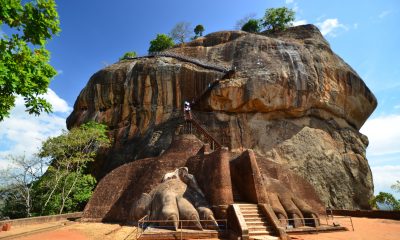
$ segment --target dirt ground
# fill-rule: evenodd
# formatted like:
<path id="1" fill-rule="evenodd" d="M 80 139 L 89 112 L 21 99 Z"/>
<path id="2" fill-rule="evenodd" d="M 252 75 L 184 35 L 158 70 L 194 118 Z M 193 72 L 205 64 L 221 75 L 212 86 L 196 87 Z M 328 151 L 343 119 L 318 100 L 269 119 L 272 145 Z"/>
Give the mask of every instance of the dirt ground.
<path id="1" fill-rule="evenodd" d="M 400 220 L 375 219 L 363 218 L 352 218 L 354 229 L 352 232 L 350 223 L 348 221 L 347 223 L 343 222 L 342 226 L 345 226 L 350 229 L 350 231 L 335 232 L 301 235 L 289 235 L 295 240 L 400 240 Z"/>
<path id="2" fill-rule="evenodd" d="M 80 240 L 95 240 L 99 239 L 106 240 L 131 240 L 136 239 L 136 228 L 131 226 L 121 226 L 117 224 L 91 223 L 78 223 L 54 222 L 53 223 L 35 224 L 24 226 L 15 226 L 8 232 L 0 232 L 0 239 L 7 237 L 7 239 L 32 240 L 65 240 L 69 239 Z M 400 220 L 371 219 L 365 218 L 352 218 L 355 231 L 351 231 L 351 226 L 349 221 L 340 221 L 341 225 L 350 228 L 350 231 L 299 235 L 291 235 L 293 240 L 400 240 Z M 42 231 L 39 233 L 35 233 L 23 236 L 18 235 L 24 233 Z"/>
<path id="3" fill-rule="evenodd" d="M 105 240 L 129 240 L 136 239 L 136 228 L 131 226 L 121 226 L 118 224 L 90 223 L 73 223 L 65 224 L 65 222 L 55 222 L 57 223 L 35 224 L 21 227 L 17 226 L 13 228 L 8 232 L 0 232 L 0 240 L 4 237 L 11 237 L 6 239 L 31 240 L 80 240 L 96 240 L 100 239 Z M 32 232 L 34 231 L 40 231 L 39 233 L 35 233 L 24 236 L 17 236 L 24 232 Z M 11 236 L 16 234 L 16 238 Z"/>

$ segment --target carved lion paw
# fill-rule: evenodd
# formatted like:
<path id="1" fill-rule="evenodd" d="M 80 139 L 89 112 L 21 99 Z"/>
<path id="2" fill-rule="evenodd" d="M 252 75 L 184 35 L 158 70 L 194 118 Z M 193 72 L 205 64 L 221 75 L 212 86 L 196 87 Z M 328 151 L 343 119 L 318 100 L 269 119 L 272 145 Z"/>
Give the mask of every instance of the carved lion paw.
<path id="1" fill-rule="evenodd" d="M 198 186 L 196 181 L 193 175 L 189 174 L 187 168 L 180 168 L 175 171 L 165 175 L 161 183 L 154 188 L 150 193 L 143 193 L 139 199 L 134 204 L 131 211 L 134 219 L 138 220 L 148 214 L 150 220 L 157 221 L 160 226 L 172 226 L 176 230 L 181 227 L 187 227 L 196 229 L 211 228 L 217 228 L 218 224 L 215 220 L 213 213 L 209 207 L 203 193 Z"/>
<path id="2" fill-rule="evenodd" d="M 264 181 L 269 201 L 272 208 L 278 218 L 284 226 L 291 225 L 294 227 L 309 226 L 319 226 L 319 220 L 317 212 L 313 211 L 311 207 L 308 204 L 298 197 L 297 197 L 278 180 L 271 178 L 265 178 Z"/>

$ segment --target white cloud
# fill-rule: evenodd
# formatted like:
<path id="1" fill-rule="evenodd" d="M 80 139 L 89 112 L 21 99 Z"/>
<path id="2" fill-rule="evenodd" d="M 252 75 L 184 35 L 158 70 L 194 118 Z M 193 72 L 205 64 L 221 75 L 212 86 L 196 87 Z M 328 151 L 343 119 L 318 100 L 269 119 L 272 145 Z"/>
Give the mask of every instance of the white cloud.
<path id="1" fill-rule="evenodd" d="M 336 18 L 332 18 L 334 19 L 326 19 L 325 21 L 316 23 L 317 26 L 319 27 L 322 34 L 322 35 L 326 36 L 327 35 L 334 37 L 336 36 L 336 32 L 339 28 L 340 29 L 348 30 L 348 26 L 347 28 L 344 24 L 339 23 L 339 20 Z"/>
<path id="2" fill-rule="evenodd" d="M 59 97 L 54 91 L 49 88 L 46 94 L 43 95 L 44 98 L 51 104 L 53 108 L 53 112 L 69 113 L 72 109 L 65 100 Z"/>
<path id="3" fill-rule="evenodd" d="M 316 18 L 318 19 L 315 19 L 319 22 L 320 21 L 327 16 L 324 14 L 322 15 Z"/>
<path id="4" fill-rule="evenodd" d="M 5 167 L 7 164 L 6 156 L 10 154 L 15 155 L 20 155 L 24 154 L 29 157 L 36 153 L 41 144 L 42 141 L 49 137 L 59 135 L 66 125 L 65 123 L 66 115 L 71 111 L 71 107 L 53 91 L 49 89 L 48 93 L 44 96 L 53 106 L 54 113 L 50 114 L 43 113 L 39 116 L 29 115 L 25 110 L 24 102 L 22 97 L 17 97 L 16 101 L 16 105 L 11 112 L 10 117 L 3 120 L 0 124 L 0 168 Z"/>
<path id="5" fill-rule="evenodd" d="M 386 11 L 382 11 L 378 16 L 381 20 L 382 19 L 391 13 L 391 11 L 389 10 L 384 10 Z"/>
<path id="6" fill-rule="evenodd" d="M 400 165 L 387 165 L 385 166 L 381 166 L 373 167 L 371 168 L 373 175 L 375 191 L 375 194 L 379 193 L 380 191 L 393 193 L 393 189 L 392 191 L 391 187 L 396 181 L 400 180 Z"/>
<path id="7" fill-rule="evenodd" d="M 303 25 L 307 24 L 307 20 L 300 20 L 292 22 L 293 26 L 296 26 Z"/>
<path id="8" fill-rule="evenodd" d="M 354 23 L 353 26 L 354 29 L 358 29 L 359 24 L 358 23 Z"/>
<path id="9" fill-rule="evenodd" d="M 369 145 L 367 149 L 367 157 L 370 164 L 373 175 L 375 188 L 375 194 L 381 191 L 395 193 L 391 190 L 390 186 L 400 179 L 400 115 L 390 115 L 388 116 L 382 116 L 367 120 L 367 121 L 360 130 L 360 132 L 367 136 L 369 140 Z M 400 198 L 400 194 L 396 195 Z"/>
<path id="10" fill-rule="evenodd" d="M 300 7 L 299 9 L 298 3 L 293 0 L 285 0 L 285 4 L 288 5 L 293 4 L 292 10 L 293 10 L 298 13 L 299 12 L 301 12 Z"/>
<path id="11" fill-rule="evenodd" d="M 375 118 L 367 120 L 367 121 L 359 131 L 365 134 L 369 139 L 369 145 L 367 151 L 369 155 L 381 155 L 395 153 L 400 153 L 400 115 L 389 115 Z"/>

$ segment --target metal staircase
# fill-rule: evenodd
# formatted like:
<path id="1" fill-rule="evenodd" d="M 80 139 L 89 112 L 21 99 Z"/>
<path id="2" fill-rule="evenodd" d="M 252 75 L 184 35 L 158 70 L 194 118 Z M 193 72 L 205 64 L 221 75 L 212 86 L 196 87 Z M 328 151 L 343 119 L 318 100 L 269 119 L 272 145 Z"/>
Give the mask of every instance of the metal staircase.
<path id="1" fill-rule="evenodd" d="M 202 126 L 201 125 L 191 114 L 190 117 L 185 117 L 185 124 L 184 128 L 186 134 L 192 134 L 196 136 L 201 140 L 206 143 L 210 144 L 210 149 L 214 151 L 222 147 L 222 145 Z"/>

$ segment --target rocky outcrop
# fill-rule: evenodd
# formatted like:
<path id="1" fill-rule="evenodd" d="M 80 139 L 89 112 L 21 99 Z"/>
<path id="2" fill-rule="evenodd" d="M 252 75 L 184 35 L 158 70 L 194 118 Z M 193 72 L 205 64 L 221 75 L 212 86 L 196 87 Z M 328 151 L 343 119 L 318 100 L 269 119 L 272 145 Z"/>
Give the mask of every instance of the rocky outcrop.
<path id="1" fill-rule="evenodd" d="M 279 34 L 253 34 L 240 31 L 217 32 L 173 48 L 169 52 L 227 68 L 235 69 L 234 73 L 227 74 L 216 69 L 207 68 L 203 65 L 171 57 L 155 57 L 121 61 L 95 73 L 79 96 L 67 121 L 68 129 L 90 120 L 107 123 L 114 141 L 113 148 L 98 159 L 94 165 L 94 173 L 100 178 L 119 165 L 142 158 L 158 156 L 170 146 L 174 132 L 181 122 L 183 100 L 196 99 L 194 115 L 218 141 L 232 150 L 253 149 L 260 158 L 286 165 L 290 169 L 294 170 L 311 183 L 323 201 L 328 206 L 343 208 L 367 208 L 373 189 L 372 176 L 364 153 L 369 141 L 358 131 L 377 105 L 376 99 L 354 70 L 332 51 L 329 45 L 314 25 L 305 25 L 291 28 Z"/>

